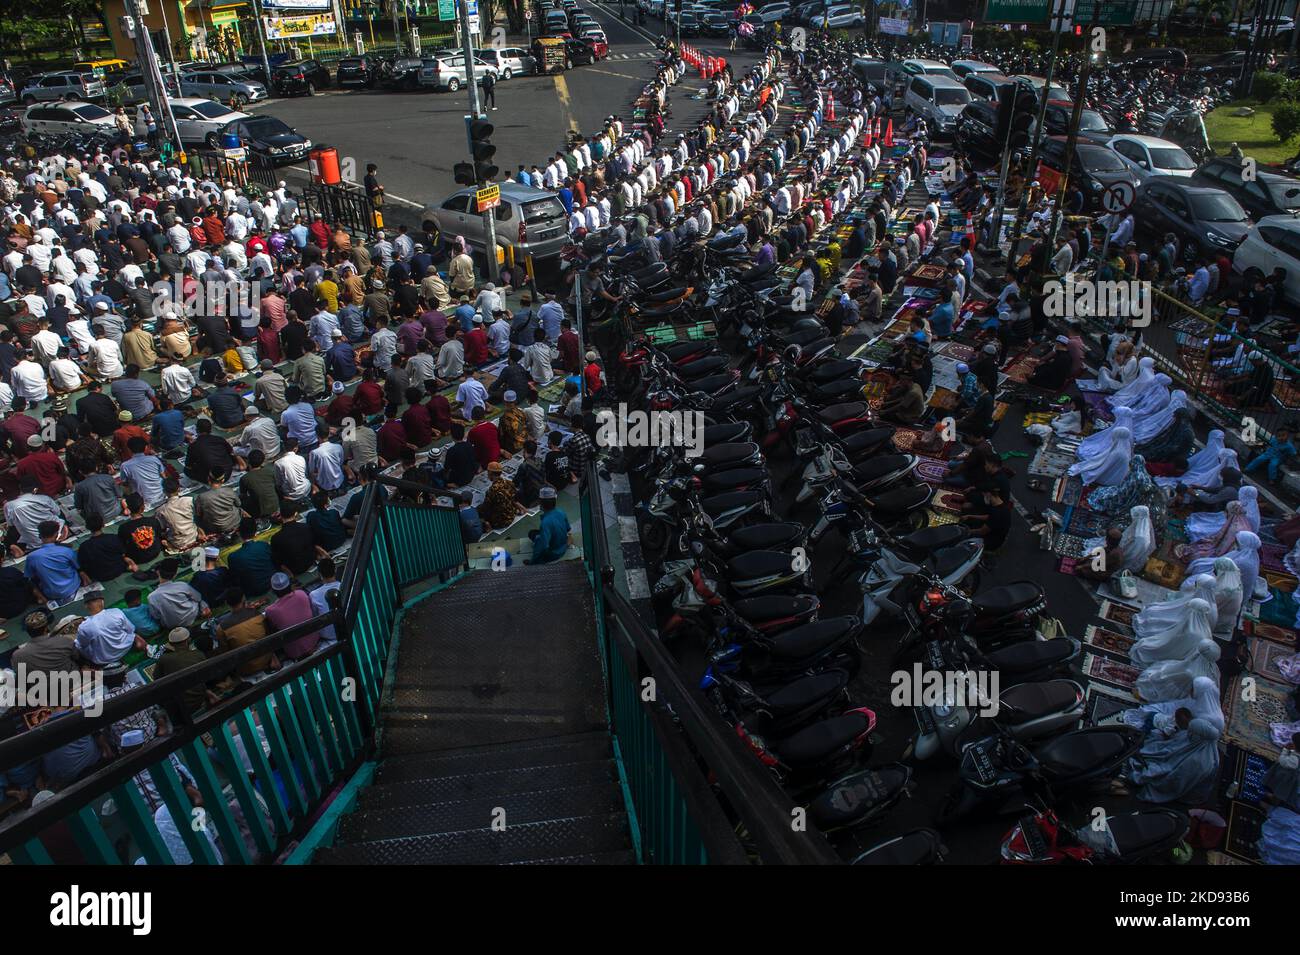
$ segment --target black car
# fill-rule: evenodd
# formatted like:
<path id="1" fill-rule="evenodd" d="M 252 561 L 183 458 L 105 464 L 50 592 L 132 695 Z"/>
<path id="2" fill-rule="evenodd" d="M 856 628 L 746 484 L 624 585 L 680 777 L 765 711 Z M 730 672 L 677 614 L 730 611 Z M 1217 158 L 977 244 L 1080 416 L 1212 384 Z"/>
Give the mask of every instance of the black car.
<path id="1" fill-rule="evenodd" d="M 1257 221 L 1267 216 L 1293 213 L 1300 208 L 1300 180 L 1284 175 L 1256 170 L 1252 181 L 1247 179 L 1243 165 L 1227 157 L 1209 159 L 1192 174 L 1191 181 L 1196 184 L 1221 189 L 1228 193 Z"/>
<path id="2" fill-rule="evenodd" d="M 379 83 L 384 89 L 407 91 L 420 90 L 420 73 L 423 61 L 417 57 L 398 57 L 385 60 L 379 72 Z"/>
<path id="3" fill-rule="evenodd" d="M 725 37 L 730 33 L 732 20 L 724 13 L 705 13 L 702 18 L 702 31 L 705 36 L 716 37 Z"/>
<path id="4" fill-rule="evenodd" d="M 1223 251 L 1230 256 L 1248 232 L 1251 223 L 1245 211 L 1230 194 L 1221 189 L 1197 185 L 1182 177 L 1152 177 L 1140 190 L 1133 206 L 1134 218 L 1140 229 L 1156 235 L 1171 232 L 1177 236 L 1187 259 L 1192 260 L 1199 256 L 1211 256 Z"/>
<path id="5" fill-rule="evenodd" d="M 594 48 L 587 40 L 571 39 L 565 39 L 566 56 L 570 66 L 586 65 L 596 62 L 596 57 Z"/>
<path id="6" fill-rule="evenodd" d="M 303 160 L 311 146 L 311 142 L 281 120 L 271 116 L 259 114 L 242 119 L 235 120 L 222 129 L 222 134 L 231 133 L 238 135 L 243 146 L 252 153 L 266 158 L 278 165 Z M 221 141 L 221 135 L 213 133 L 209 138 Z"/>
<path id="7" fill-rule="evenodd" d="M 1085 108 L 1081 111 L 1078 133 L 1079 138 L 1104 145 L 1114 133 L 1101 114 L 1094 110 Z M 1047 104 L 1044 115 L 1044 127 L 1047 135 L 1068 135 L 1073 117 L 1073 104 L 1054 100 Z"/>
<path id="8" fill-rule="evenodd" d="M 1154 48 L 1140 51 L 1127 60 L 1122 61 L 1120 65 L 1131 68 L 1136 67 L 1157 68 L 1175 70 L 1185 69 L 1189 63 L 1186 52 L 1178 48 Z"/>
<path id="9" fill-rule="evenodd" d="M 1136 179 L 1115 153 L 1106 147 L 1080 139 L 1076 144 L 1074 157 L 1068 168 L 1069 175 L 1079 181 L 1084 192 L 1086 209 L 1094 214 L 1101 212 L 1100 203 L 1105 187 L 1120 181 L 1136 186 Z M 1067 136 L 1047 136 L 1040 145 L 1040 159 L 1043 164 L 1059 173 L 1067 171 L 1066 152 L 1068 141 Z"/>
<path id="10" fill-rule="evenodd" d="M 954 134 L 955 143 L 965 151 L 979 154 L 984 157 L 996 158 L 1002 154 L 1002 143 L 997 136 L 997 109 L 993 104 L 978 100 L 974 100 L 966 105 L 959 116 Z"/>
<path id="11" fill-rule="evenodd" d="M 315 59 L 307 59 L 284 64 L 273 69 L 273 88 L 275 93 L 282 96 L 299 95 L 312 95 L 319 89 L 327 88 L 330 83 L 330 74 L 328 68 Z"/>
<path id="12" fill-rule="evenodd" d="M 681 36 L 690 37 L 697 37 L 701 35 L 701 23 L 698 16 L 692 12 L 684 12 L 675 21 L 679 27 Z"/>
<path id="13" fill-rule="evenodd" d="M 345 57 L 338 62 L 336 73 L 336 81 L 339 88 L 352 87 L 361 87 L 372 88 L 378 84 L 380 75 L 380 59 L 370 53 L 358 56 Z"/>

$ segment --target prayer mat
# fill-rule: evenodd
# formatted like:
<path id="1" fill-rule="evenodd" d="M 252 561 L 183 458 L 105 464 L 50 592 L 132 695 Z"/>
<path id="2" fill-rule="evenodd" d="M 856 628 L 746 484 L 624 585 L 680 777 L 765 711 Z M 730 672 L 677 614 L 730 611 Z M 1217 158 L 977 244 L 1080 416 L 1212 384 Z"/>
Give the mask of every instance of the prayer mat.
<path id="1" fill-rule="evenodd" d="M 1023 425 L 1026 427 L 1036 424 L 1050 425 L 1051 421 L 1056 417 L 1056 413 L 1048 411 L 1032 411 L 1026 413 L 1023 420 Z"/>
<path id="2" fill-rule="evenodd" d="M 1110 527 L 1111 522 L 1104 514 L 1077 506 L 1072 508 L 1066 529 L 1068 533 L 1088 538 L 1103 536 Z"/>
<path id="3" fill-rule="evenodd" d="M 924 264 L 915 269 L 909 277 L 909 282 L 920 284 L 936 284 L 942 281 L 946 274 L 946 269 L 942 266 L 934 264 Z"/>
<path id="4" fill-rule="evenodd" d="M 1186 529 L 1186 523 L 1185 519 L 1174 517 L 1167 518 L 1164 536 L 1168 541 L 1176 543 L 1183 543 L 1189 540 Z"/>
<path id="5" fill-rule="evenodd" d="M 961 495 L 959 491 L 939 489 L 934 495 L 930 503 L 932 509 L 939 510 L 955 514 L 960 514 Z"/>
<path id="6" fill-rule="evenodd" d="M 1104 600 L 1098 612 L 1098 616 L 1109 623 L 1118 624 L 1132 632 L 1133 626 L 1133 620 L 1139 611 L 1137 607 L 1111 600 Z"/>
<path id="7" fill-rule="evenodd" d="M 1260 755 L 1241 750 L 1234 746 L 1229 746 L 1229 753 L 1236 756 L 1234 778 L 1238 786 L 1236 799 L 1252 804 L 1258 804 L 1265 791 L 1265 779 L 1274 762 Z"/>
<path id="8" fill-rule="evenodd" d="M 1295 629 L 1257 621 L 1248 620 L 1243 622 L 1242 629 L 1249 636 L 1269 641 L 1287 648 L 1288 652 L 1295 652 L 1297 642 Z"/>
<path id="9" fill-rule="evenodd" d="M 1281 544 L 1265 544 L 1260 549 L 1260 567 L 1262 571 L 1292 576 L 1291 572 L 1282 561 L 1289 552 L 1288 548 Z"/>
<path id="10" fill-rule="evenodd" d="M 913 446 L 923 433 L 922 431 L 915 429 L 899 427 L 895 432 L 892 438 L 893 443 L 896 449 L 900 452 L 909 452 Z"/>
<path id="11" fill-rule="evenodd" d="M 1052 492 L 1052 499 L 1054 503 L 1062 504 L 1070 507 L 1078 505 L 1082 499 L 1082 492 L 1083 488 L 1081 480 L 1076 476 L 1061 477 L 1055 482 Z"/>
<path id="12" fill-rule="evenodd" d="M 945 510 L 937 510 L 932 508 L 927 509 L 928 521 L 928 526 L 938 526 L 957 523 L 959 518 L 958 514 L 954 512 Z"/>
<path id="13" fill-rule="evenodd" d="M 1297 589 L 1297 578 L 1293 575 L 1289 573 L 1279 573 L 1272 571 L 1263 571 L 1262 575 L 1269 586 L 1283 593 L 1290 594 Z"/>
<path id="14" fill-rule="evenodd" d="M 861 394 L 869 401 L 873 399 L 878 399 L 883 400 L 889 386 L 888 382 L 879 376 L 866 381 L 861 390 Z"/>
<path id="15" fill-rule="evenodd" d="M 973 347 L 959 342 L 954 342 L 950 341 L 941 346 L 937 353 L 958 362 L 969 363 L 975 356 L 975 351 Z"/>
<path id="16" fill-rule="evenodd" d="M 1083 719 L 1086 726 L 1112 725 L 1121 723 L 1124 712 L 1134 707 L 1135 701 L 1127 694 L 1119 695 L 1100 685 L 1091 685 L 1086 692 L 1086 705 Z"/>
<path id="17" fill-rule="evenodd" d="M 1143 578 L 1155 584 L 1173 589 L 1177 589 L 1185 577 L 1185 567 L 1181 563 L 1165 560 L 1158 557 L 1153 557 L 1148 560 L 1141 574 Z"/>
<path id="18" fill-rule="evenodd" d="M 1007 378 L 1020 383 L 1026 384 L 1038 363 L 1029 357 L 1023 357 L 1017 359 L 1003 369 Z"/>
<path id="19" fill-rule="evenodd" d="M 1076 575 L 1080 560 L 1073 557 L 1062 557 L 1059 562 L 1057 569 L 1059 573 L 1070 575 Z"/>
<path id="20" fill-rule="evenodd" d="M 1128 636 L 1094 625 L 1090 625 L 1086 628 L 1083 642 L 1085 647 L 1091 652 L 1098 653 L 1125 662 L 1129 662 L 1129 653 L 1136 640 L 1135 636 Z"/>
<path id="21" fill-rule="evenodd" d="M 1095 418 L 1099 418 L 1108 422 L 1114 420 L 1114 416 L 1110 408 L 1108 395 L 1097 392 L 1085 392 L 1083 396 L 1086 403 Z"/>
<path id="22" fill-rule="evenodd" d="M 1083 558 L 1087 552 L 1087 538 L 1063 532 L 1056 534 L 1053 543 L 1053 551 L 1063 557 Z"/>
<path id="23" fill-rule="evenodd" d="M 1242 677 L 1236 677 L 1230 685 L 1225 701 L 1226 726 L 1223 737 L 1226 742 L 1234 743 L 1243 749 L 1275 760 L 1280 750 L 1271 737 L 1270 723 L 1291 723 L 1287 702 L 1294 688 L 1288 685 L 1276 683 L 1253 676 L 1253 700 L 1243 700 Z"/>
<path id="24" fill-rule="evenodd" d="M 926 482 L 938 485 L 943 483 L 950 473 L 946 462 L 938 459 L 927 457 L 919 457 L 914 473 L 917 477 Z"/>
<path id="25" fill-rule="evenodd" d="M 853 357 L 860 359 L 872 365 L 878 365 L 889 359 L 893 352 L 894 347 L 891 343 L 878 339 L 867 344 L 855 352 Z"/>
<path id="26" fill-rule="evenodd" d="M 1294 656 L 1296 651 L 1293 647 L 1287 647 L 1272 641 L 1257 637 L 1251 637 L 1246 641 L 1251 660 L 1250 667 L 1252 672 L 1279 685 L 1292 685 L 1276 666 L 1278 660 Z"/>
<path id="27" fill-rule="evenodd" d="M 1205 322 L 1197 317 L 1189 316 L 1178 319 L 1166 327 L 1170 331 L 1192 334 L 1200 334 L 1204 332 L 1205 326 Z"/>
<path id="28" fill-rule="evenodd" d="M 1116 689 L 1126 694 L 1131 694 L 1140 671 L 1128 664 L 1099 654 L 1089 653 L 1085 655 L 1082 671 L 1084 677 L 1108 687 Z"/>
<path id="29" fill-rule="evenodd" d="M 960 402 L 958 394 L 952 390 L 944 387 L 935 387 L 928 403 L 929 407 L 942 411 L 951 411 L 956 409 Z"/>
<path id="30" fill-rule="evenodd" d="M 999 400 L 995 405 L 992 417 L 993 422 L 1000 422 L 1009 410 L 1010 404 Z"/>
<path id="31" fill-rule="evenodd" d="M 1260 861 L 1255 847 L 1260 838 L 1263 824 L 1266 818 L 1266 813 L 1258 807 L 1243 801 L 1234 799 L 1230 804 L 1227 815 L 1228 826 L 1225 834 L 1223 848 L 1224 854 L 1242 864 L 1256 864 Z"/>

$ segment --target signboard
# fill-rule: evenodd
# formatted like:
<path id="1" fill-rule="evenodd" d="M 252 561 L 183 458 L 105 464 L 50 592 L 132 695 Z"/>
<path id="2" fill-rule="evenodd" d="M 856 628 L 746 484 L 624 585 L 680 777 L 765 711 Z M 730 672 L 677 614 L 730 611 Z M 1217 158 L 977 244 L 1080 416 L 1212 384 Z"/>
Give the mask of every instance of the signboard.
<path id="1" fill-rule="evenodd" d="M 480 214 L 496 207 L 500 204 L 500 191 L 499 186 L 494 184 L 476 191 L 477 210 Z"/>
<path id="2" fill-rule="evenodd" d="M 333 12 L 306 16 L 284 17 L 264 17 L 265 31 L 267 39 L 291 39 L 336 34 L 337 28 Z"/>
<path id="3" fill-rule="evenodd" d="M 454 21 L 457 16 L 457 5 L 456 0 L 438 0 L 438 16 L 440 21 Z"/>
<path id="4" fill-rule="evenodd" d="M 973 49 L 973 35 L 968 33 L 966 34 L 962 34 L 960 38 L 960 50 L 964 53 L 970 54 Z"/>
<path id="5" fill-rule="evenodd" d="M 262 0 L 261 4 L 264 9 L 307 10 L 327 10 L 332 8 L 332 0 Z"/>
<path id="6" fill-rule="evenodd" d="M 212 26 L 217 27 L 228 26 L 237 23 L 239 17 L 239 12 L 235 9 L 229 9 L 215 10 L 210 10 L 210 19 Z"/>
<path id="7" fill-rule="evenodd" d="M 1046 24 L 1059 3 L 1059 0 L 988 0 L 984 20 L 1003 23 Z"/>
<path id="8" fill-rule="evenodd" d="M 1047 195 L 1054 195 L 1059 191 L 1061 183 L 1061 173 L 1054 169 L 1040 162 L 1037 168 L 1035 177 Z"/>
<path id="9" fill-rule="evenodd" d="M 908 35 L 910 21 L 906 19 L 890 18 L 881 17 L 879 20 L 879 32 L 888 35 L 904 36 Z"/>
<path id="10" fill-rule="evenodd" d="M 1066 31 L 1075 25 L 1088 26 L 1093 24 L 1094 7 L 1100 2 L 1100 14 L 1095 25 L 1109 27 L 1132 26 L 1136 18 L 1136 0 L 1076 0 L 1065 0 L 1065 13 L 1057 28 Z M 1054 22 L 1057 7 L 1053 5 L 1053 18 Z"/>
<path id="11" fill-rule="evenodd" d="M 530 7 L 525 10 L 525 19 L 530 21 L 533 17 L 532 9 Z"/>
<path id="12" fill-rule="evenodd" d="M 1121 213 L 1127 210 L 1133 203 L 1136 197 L 1136 191 L 1132 184 L 1124 181 L 1117 181 L 1106 187 L 1101 198 L 1101 203 L 1105 211 L 1111 213 Z"/>

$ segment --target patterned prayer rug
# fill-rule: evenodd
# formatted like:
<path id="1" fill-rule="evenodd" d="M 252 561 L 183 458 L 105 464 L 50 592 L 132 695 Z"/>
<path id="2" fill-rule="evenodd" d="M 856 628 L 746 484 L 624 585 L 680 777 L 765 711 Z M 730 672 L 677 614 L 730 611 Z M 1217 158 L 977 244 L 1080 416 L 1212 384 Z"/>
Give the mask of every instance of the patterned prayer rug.
<path id="1" fill-rule="evenodd" d="M 1133 628 L 1133 620 L 1139 611 L 1136 607 L 1110 600 L 1104 600 L 1098 612 L 1099 617 L 1111 624 L 1117 624 L 1131 632 Z"/>
<path id="2" fill-rule="evenodd" d="M 1062 557 L 1059 562 L 1057 569 L 1059 573 L 1070 575 L 1076 575 L 1080 562 L 1079 558 L 1069 557 Z"/>
<path id="3" fill-rule="evenodd" d="M 954 342 L 950 341 L 939 347 L 938 353 L 943 355 L 957 362 L 969 363 L 975 356 L 975 349 L 969 345 L 958 342 Z"/>
<path id="4" fill-rule="evenodd" d="M 1283 560 L 1290 550 L 1281 544 L 1264 544 L 1260 549 L 1260 567 L 1264 571 L 1291 576 L 1291 572 L 1284 565 Z"/>
<path id="5" fill-rule="evenodd" d="M 960 513 L 961 495 L 958 491 L 941 489 L 936 492 L 931 501 L 931 508 L 956 515 Z"/>
<path id="6" fill-rule="evenodd" d="M 1112 522 L 1104 514 L 1077 506 L 1072 508 L 1066 529 L 1068 533 L 1088 538 L 1103 536 L 1109 528 Z"/>
<path id="7" fill-rule="evenodd" d="M 929 526 L 938 526 L 957 523 L 959 518 L 957 513 L 945 510 L 936 510 L 932 508 L 927 510 Z"/>
<path id="8" fill-rule="evenodd" d="M 1121 694 L 1099 684 L 1093 684 L 1086 690 L 1086 703 L 1084 717 L 1084 726 L 1095 726 L 1121 723 L 1124 712 L 1134 707 L 1135 701 L 1129 694 Z"/>
<path id="9" fill-rule="evenodd" d="M 1059 478 L 1065 476 L 1069 468 L 1076 460 L 1074 454 L 1068 454 L 1044 445 L 1038 451 L 1028 466 L 1028 473 L 1051 478 Z"/>
<path id="10" fill-rule="evenodd" d="M 1259 858 L 1255 846 L 1260 837 L 1263 824 L 1266 818 L 1266 813 L 1258 807 L 1240 800 L 1232 800 L 1227 815 L 1228 825 L 1224 841 L 1224 853 L 1239 864 L 1258 864 Z"/>
<path id="11" fill-rule="evenodd" d="M 950 473 L 946 462 L 938 459 L 923 456 L 918 458 L 918 462 L 915 469 L 915 475 L 922 480 L 940 486 Z"/>
<path id="12" fill-rule="evenodd" d="M 1140 672 L 1133 666 L 1099 654 L 1089 653 L 1085 655 L 1082 671 L 1083 677 L 1130 695 Z"/>
<path id="13" fill-rule="evenodd" d="M 1071 507 L 1079 504 L 1082 499 L 1083 484 L 1077 476 L 1058 478 L 1053 487 L 1052 496 L 1053 502 Z"/>
<path id="14" fill-rule="evenodd" d="M 1294 652 L 1297 644 L 1296 631 L 1291 628 L 1258 621 L 1247 620 L 1243 622 L 1243 630 L 1247 635 L 1272 642 L 1284 647 L 1290 652 Z"/>
<path id="15" fill-rule="evenodd" d="M 1185 577 L 1186 572 L 1183 564 L 1158 557 L 1153 557 L 1148 560 L 1141 574 L 1142 577 L 1155 584 L 1177 590 Z"/>
<path id="16" fill-rule="evenodd" d="M 1063 557 L 1082 558 L 1087 552 L 1087 538 L 1067 533 L 1058 533 L 1055 537 L 1053 543 L 1053 551 Z"/>
<path id="17" fill-rule="evenodd" d="M 1262 622 L 1276 625 L 1286 629 L 1294 628 L 1297 614 L 1297 605 L 1294 595 L 1283 591 L 1274 586 L 1270 586 L 1271 599 L 1262 604 L 1257 618 Z"/>
<path id="18" fill-rule="evenodd" d="M 1236 677 L 1230 685 L 1225 700 L 1226 727 L 1223 738 L 1250 752 L 1275 760 L 1280 750 L 1271 738 L 1270 723 L 1292 723 L 1286 702 L 1293 689 L 1289 686 L 1254 677 L 1252 699 L 1244 699 L 1242 677 Z"/>
<path id="19" fill-rule="evenodd" d="M 1258 637 L 1250 637 L 1246 643 L 1251 657 L 1251 672 L 1280 685 L 1290 685 L 1290 683 L 1277 667 L 1277 661 L 1295 655 L 1294 647 L 1287 647 L 1275 642 Z"/>
<path id="20" fill-rule="evenodd" d="M 1134 636 L 1128 636 L 1094 625 L 1090 625 L 1086 628 L 1083 643 L 1089 651 L 1097 653 L 1125 662 L 1129 662 L 1129 652 L 1136 641 Z"/>

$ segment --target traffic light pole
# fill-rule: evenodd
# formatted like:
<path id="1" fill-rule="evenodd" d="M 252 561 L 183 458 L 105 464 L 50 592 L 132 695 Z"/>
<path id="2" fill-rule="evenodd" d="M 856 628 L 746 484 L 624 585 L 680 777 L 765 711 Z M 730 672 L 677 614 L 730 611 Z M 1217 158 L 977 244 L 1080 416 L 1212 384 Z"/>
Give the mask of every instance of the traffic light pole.
<path id="1" fill-rule="evenodd" d="M 1064 202 L 1066 190 L 1074 164 L 1075 151 L 1078 141 L 1078 132 L 1087 91 L 1092 59 L 1089 48 L 1093 31 L 1099 26 L 1101 9 L 1101 0 L 1093 0 L 1093 14 L 1084 41 L 1082 53 L 1083 59 L 1079 73 L 1078 84 L 1066 146 L 1066 169 L 1063 173 L 1058 187 L 1056 204 L 1051 221 L 1048 240 L 1049 252 L 1054 250 L 1056 240 L 1064 215 Z M 1090 250 L 1081 250 L 1081 254 L 1090 254 Z"/>
<path id="2" fill-rule="evenodd" d="M 471 161 L 477 168 L 477 161 L 474 155 L 472 141 L 468 141 L 469 137 L 469 123 L 477 119 L 482 115 L 480 105 L 473 55 L 467 0 L 457 0 L 461 26 L 461 35 L 466 71 L 470 110 L 470 118 L 467 122 L 467 138 Z M 482 212 L 485 240 L 485 252 L 489 279 L 495 283 L 499 277 L 495 223 L 495 213 L 492 208 Z M 478 186 L 486 185 L 479 181 Z"/>
<path id="3" fill-rule="evenodd" d="M 180 150 L 182 146 L 175 120 L 173 115 L 156 53 L 137 0 L 128 0 L 127 12 L 134 26 L 136 51 L 146 91 L 164 139 Z"/>
<path id="4" fill-rule="evenodd" d="M 1051 55 L 1049 59 L 1044 85 L 1040 99 L 1027 171 L 1029 177 L 1035 175 L 1050 88 L 1060 47 L 1061 27 L 1065 14 L 1066 0 L 1058 0 L 1057 11 L 1050 24 L 1055 28 Z M 1027 211 L 1029 190 L 1027 184 L 1022 190 L 1012 234 L 1006 269 L 1012 272 L 1015 264 L 1017 250 Z M 1027 182 L 1034 181 L 1030 177 Z M 1095 4 L 1101 0 L 1094 0 Z"/>

